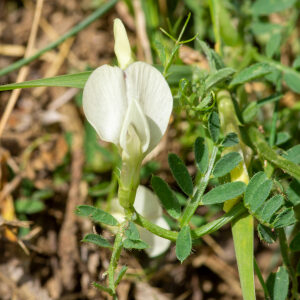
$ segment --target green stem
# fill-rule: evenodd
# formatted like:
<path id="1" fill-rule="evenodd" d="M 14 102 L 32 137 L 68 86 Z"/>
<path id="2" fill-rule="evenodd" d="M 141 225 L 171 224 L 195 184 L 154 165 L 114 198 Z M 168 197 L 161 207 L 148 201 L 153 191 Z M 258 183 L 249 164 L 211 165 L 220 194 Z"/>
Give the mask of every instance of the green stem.
<path id="1" fill-rule="evenodd" d="M 5 68 L 0 71 L 0 76 L 5 75 L 13 71 L 18 69 L 23 66 L 28 64 L 38 58 L 45 53 L 53 49 L 62 43 L 67 39 L 75 35 L 96 20 L 110 9 L 116 4 L 118 0 L 111 0 L 103 5 L 93 13 L 85 19 L 55 41 L 51 43 L 31 56 L 30 57 L 21 59 Z"/>
<path id="2" fill-rule="evenodd" d="M 287 269 L 292 282 L 292 296 L 294 300 L 298 300 L 298 283 L 297 279 L 296 274 L 290 260 L 289 254 L 289 250 L 286 236 L 285 232 L 283 228 L 279 228 L 281 229 L 277 229 L 278 239 L 279 237 L 280 249 L 281 253 L 284 265 L 285 265 Z"/>
<path id="3" fill-rule="evenodd" d="M 191 234 L 193 239 L 196 239 L 205 235 L 210 234 L 218 230 L 225 225 L 231 222 L 240 216 L 248 210 L 242 205 L 244 204 L 240 203 L 235 206 L 227 213 L 218 219 L 208 223 L 194 230 L 192 230 Z M 161 237 L 175 242 L 177 240 L 178 232 L 173 231 L 165 229 L 151 222 L 136 212 L 135 211 L 136 216 L 135 223 L 143 227 L 154 234 Z"/>
<path id="4" fill-rule="evenodd" d="M 210 234 L 218 230 L 226 224 L 227 224 L 233 221 L 238 218 L 248 210 L 244 207 L 243 203 L 238 203 L 238 204 L 234 206 L 231 210 L 218 219 L 208 223 L 194 230 L 192 230 L 192 237 L 194 238 L 198 238 L 203 236 L 207 234 Z"/>
<path id="5" fill-rule="evenodd" d="M 175 56 L 178 51 L 180 47 L 180 42 L 184 32 L 186 28 L 188 23 L 191 16 L 191 14 L 190 12 L 178 37 L 179 38 L 175 41 L 175 45 L 167 62 L 164 68 L 163 75 L 166 79 L 168 76 L 168 71 L 172 64 L 174 60 Z M 166 34 L 171 38 L 173 39 L 172 37 L 167 34 L 163 29 L 162 31 Z"/>
<path id="6" fill-rule="evenodd" d="M 209 0 L 209 5 L 211 17 L 213 25 L 213 29 L 216 43 L 215 44 L 215 48 L 216 52 L 220 55 L 222 55 L 221 46 L 221 40 L 220 23 L 219 18 L 220 14 L 219 10 L 219 5 L 217 0 Z"/>
<path id="7" fill-rule="evenodd" d="M 269 292 L 264 280 L 257 263 L 255 258 L 254 261 L 254 266 L 255 272 L 258 278 L 263 289 L 265 298 L 266 300 L 270 300 L 271 299 L 270 296 Z"/>
<path id="8" fill-rule="evenodd" d="M 116 297 L 115 286 L 115 272 L 120 256 L 123 247 L 122 244 L 122 240 L 126 222 L 123 222 L 120 226 L 114 242 L 112 255 L 108 269 L 108 273 L 109 287 L 113 293 L 113 296 Z"/>
<path id="9" fill-rule="evenodd" d="M 194 214 L 200 203 L 202 197 L 204 193 L 210 178 L 210 177 L 215 161 L 218 150 L 218 146 L 214 146 L 212 152 L 209 162 L 208 168 L 206 174 L 202 177 L 196 190 L 193 197 L 189 199 L 186 207 L 182 216 L 180 223 L 181 227 L 182 227 L 188 224 L 191 218 Z"/>
<path id="10" fill-rule="evenodd" d="M 265 159 L 281 169 L 293 177 L 299 180 L 300 180 L 300 166 L 284 158 L 276 153 L 269 145 L 265 140 L 263 135 L 259 131 L 258 129 L 254 127 L 250 127 L 248 131 L 249 136 L 251 141 L 255 147 L 259 155 L 264 159 Z"/>
<path id="11" fill-rule="evenodd" d="M 278 117 L 278 112 L 279 102 L 276 102 L 275 105 L 273 114 L 272 118 L 272 122 L 270 134 L 269 141 L 270 147 L 273 147 L 275 143 L 276 137 L 276 125 Z"/>
<path id="12" fill-rule="evenodd" d="M 252 57 L 258 62 L 262 62 L 267 63 L 271 66 L 282 72 L 295 74 L 293 75 L 298 76 L 299 76 L 299 72 L 298 72 L 294 69 L 284 65 L 279 62 L 265 56 L 259 53 L 258 53 L 257 49 L 253 48 L 252 51 Z"/>

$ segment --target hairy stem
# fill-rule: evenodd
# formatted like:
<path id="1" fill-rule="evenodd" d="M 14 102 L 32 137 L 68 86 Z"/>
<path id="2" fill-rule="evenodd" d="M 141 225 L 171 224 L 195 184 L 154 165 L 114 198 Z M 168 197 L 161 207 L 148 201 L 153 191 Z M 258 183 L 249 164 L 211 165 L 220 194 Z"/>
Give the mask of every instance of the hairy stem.
<path id="1" fill-rule="evenodd" d="M 300 180 L 300 166 L 284 158 L 276 153 L 269 145 L 264 138 L 263 134 L 259 132 L 259 130 L 258 129 L 254 127 L 250 127 L 248 131 L 249 136 L 251 141 L 256 149 L 259 155 L 264 159 L 265 159 L 277 167 L 282 169 L 282 170 L 298 180 Z"/>
<path id="2" fill-rule="evenodd" d="M 215 161 L 218 150 L 218 146 L 214 146 L 212 152 L 209 162 L 208 168 L 206 173 L 201 179 L 192 198 L 189 199 L 180 222 L 182 227 L 188 224 L 192 216 L 193 216 L 201 201 L 201 199 L 204 193 L 210 178 L 210 177 Z"/>
<path id="3" fill-rule="evenodd" d="M 285 265 L 288 271 L 290 278 L 292 282 L 292 296 L 294 300 L 298 300 L 298 283 L 295 271 L 291 263 L 291 261 L 289 255 L 289 250 L 286 236 L 285 232 L 283 228 L 279 228 L 281 229 L 277 229 L 278 236 L 280 245 L 280 249 L 284 265 Z"/>

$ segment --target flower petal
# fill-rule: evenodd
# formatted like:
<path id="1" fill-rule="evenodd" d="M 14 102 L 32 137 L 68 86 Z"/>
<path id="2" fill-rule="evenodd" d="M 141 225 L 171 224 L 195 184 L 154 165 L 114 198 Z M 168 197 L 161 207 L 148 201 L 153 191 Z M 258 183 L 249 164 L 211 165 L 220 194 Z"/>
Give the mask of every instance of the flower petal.
<path id="1" fill-rule="evenodd" d="M 149 257 L 154 257 L 159 255 L 166 251 L 169 247 L 171 243 L 172 242 L 168 240 L 155 235 L 144 228 L 143 228 L 139 226 L 138 228 L 140 235 L 141 239 L 149 245 L 149 247 L 145 249 Z M 170 229 L 169 225 L 167 223 L 163 218 L 164 217 L 161 217 L 155 220 L 151 220 L 152 222 L 161 227 L 166 229 Z"/>
<path id="2" fill-rule="evenodd" d="M 150 139 L 150 135 L 149 126 L 146 117 L 143 112 L 139 103 L 133 97 L 132 99 L 128 99 L 129 103 L 129 107 L 128 107 L 124 121 L 122 127 L 120 137 L 120 144 L 121 148 L 127 151 L 127 148 L 135 149 L 135 145 L 128 145 L 129 139 L 132 144 L 136 142 L 136 146 L 141 146 L 142 153 L 146 152 L 149 146 Z M 131 153 L 131 155 L 139 155 L 136 153 Z M 136 140 L 138 137 L 139 141 Z M 135 134 L 137 136 L 135 139 Z"/>
<path id="3" fill-rule="evenodd" d="M 85 85 L 83 92 L 83 109 L 87 119 L 96 130 L 102 140 L 113 143 L 118 145 L 122 125 L 127 108 L 126 88 L 125 86 L 124 73 L 120 68 L 103 65 L 92 72 Z"/>
<path id="4" fill-rule="evenodd" d="M 146 218 L 153 220 L 161 217 L 163 212 L 162 211 L 158 197 L 149 189 L 141 185 L 139 185 L 136 194 L 135 202 L 134 203 L 134 207 L 138 213 L 145 217 Z"/>
<path id="5" fill-rule="evenodd" d="M 119 65 L 121 69 L 125 69 L 129 64 L 133 62 L 133 58 L 132 58 L 130 45 L 126 31 L 126 30 L 121 20 L 117 18 L 117 19 L 114 20 L 114 36 L 115 42 L 114 51 L 117 57 Z"/>
<path id="6" fill-rule="evenodd" d="M 142 62 L 135 62 L 128 67 L 125 71 L 126 77 L 127 96 L 128 100 L 132 99 L 136 99 L 139 103 L 147 119 L 150 129 L 150 144 L 147 152 L 150 152 L 159 142 L 166 130 L 172 110 L 173 104 L 173 98 L 169 86 L 161 73 L 157 69 L 150 65 Z"/>

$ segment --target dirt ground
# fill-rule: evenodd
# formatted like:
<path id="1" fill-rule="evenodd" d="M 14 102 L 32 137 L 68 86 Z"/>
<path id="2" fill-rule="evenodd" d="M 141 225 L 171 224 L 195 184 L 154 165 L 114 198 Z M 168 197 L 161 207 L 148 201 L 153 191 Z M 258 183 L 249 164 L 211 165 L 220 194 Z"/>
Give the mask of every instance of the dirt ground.
<path id="1" fill-rule="evenodd" d="M 84 176 L 85 163 L 84 150 L 84 119 L 81 108 L 76 103 L 80 91 L 73 88 L 35 88 L 22 91 L 10 116 L 1 137 L 0 156 L 1 165 L 0 174 L 0 231 L 0 300 L 15 299 L 110 299 L 107 295 L 98 291 L 90 284 L 94 281 L 104 282 L 111 251 L 79 242 L 85 234 L 96 230 L 112 240 L 110 232 L 99 227 L 94 228 L 90 221 L 78 217 L 73 213 L 77 205 L 91 202 L 88 192 L 88 184 Z M 225 226 L 222 230 L 211 236 L 204 237 L 200 244 L 194 247 L 191 257 L 182 264 L 176 260 L 174 244 L 164 256 L 150 260 L 144 253 L 123 251 L 120 262 L 129 266 L 127 275 L 118 288 L 119 300 L 132 299 L 142 300 L 161 299 L 191 300 L 241 299 L 241 291 L 234 256 L 234 250 L 229 226 Z M 121 17 L 129 29 L 129 35 L 133 45 L 138 44 L 133 19 L 124 8 L 121 2 L 116 7 L 73 38 L 66 40 L 60 47 L 47 53 L 29 66 L 28 73 L 23 80 L 28 80 L 81 71 L 112 62 L 114 56 L 113 49 L 112 22 L 115 17 Z M 35 11 L 35 2 L 28 0 L 0 0 L 0 70 L 23 57 L 25 53 Z M 87 1 L 53 0 L 43 2 L 37 35 L 32 50 L 40 49 L 57 38 L 88 15 L 99 1 Z M 52 194 L 44 200 L 44 209 L 32 214 L 15 211 L 14 202 L 32 195 L 34 191 L 51 189 Z M 272 252 L 279 246 L 266 247 L 256 240 L 256 250 L 258 263 L 264 272 L 275 266 L 278 259 Z M 165 149 L 157 154 L 154 160 L 164 162 L 168 151 L 180 152 L 180 144 L 164 142 Z M 0 92 L 0 111 L 2 116 L 12 92 Z M 16 82 L 19 70 L 0 78 L 0 84 Z M 102 171 L 94 174 L 96 182 L 109 178 L 110 172 Z M 257 283 L 258 299 L 262 299 L 261 286 Z M 162 162 L 161 174 L 168 177 L 168 173 Z M 171 127 L 167 139 L 171 139 L 175 129 Z M 71 133 L 73 142 L 67 141 Z M 195 55 L 191 50 L 186 56 Z"/>

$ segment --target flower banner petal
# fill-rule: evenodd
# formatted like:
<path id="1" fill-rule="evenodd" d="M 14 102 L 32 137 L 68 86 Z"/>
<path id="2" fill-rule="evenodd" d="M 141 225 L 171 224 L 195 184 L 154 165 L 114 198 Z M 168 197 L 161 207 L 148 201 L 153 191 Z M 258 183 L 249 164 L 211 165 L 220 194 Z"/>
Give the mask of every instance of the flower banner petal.
<path id="1" fill-rule="evenodd" d="M 150 144 L 147 152 L 150 152 L 159 142 L 166 130 L 172 110 L 173 104 L 173 98 L 169 86 L 161 73 L 157 69 L 150 65 L 142 62 L 136 62 L 132 64 L 125 70 L 126 76 L 127 98 L 130 99 L 137 99 L 147 119 L 150 130 Z"/>
<path id="2" fill-rule="evenodd" d="M 120 68 L 103 65 L 92 72 L 85 85 L 83 92 L 83 109 L 87 119 L 96 130 L 102 140 L 113 143 L 118 145 L 122 125 L 127 108 L 126 88 L 125 86 L 124 73 Z"/>

